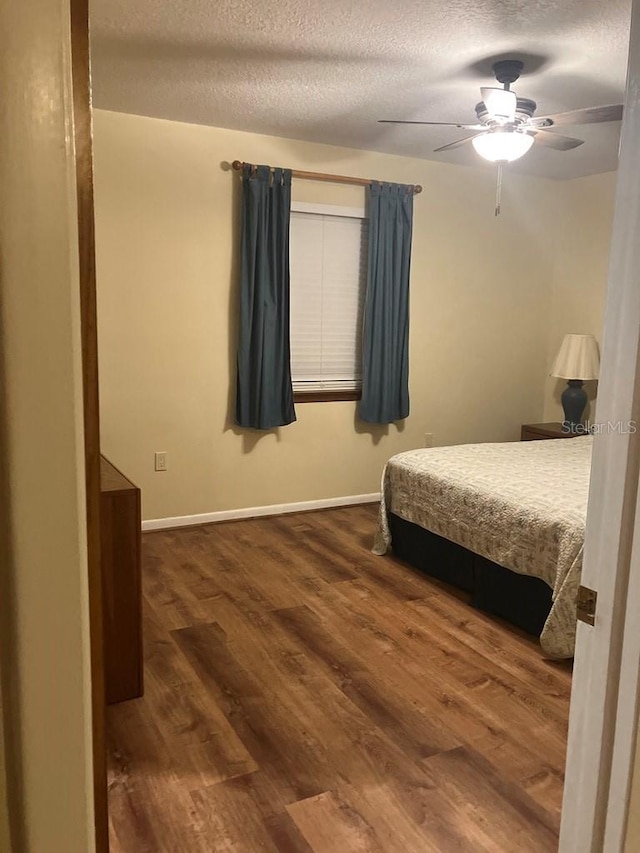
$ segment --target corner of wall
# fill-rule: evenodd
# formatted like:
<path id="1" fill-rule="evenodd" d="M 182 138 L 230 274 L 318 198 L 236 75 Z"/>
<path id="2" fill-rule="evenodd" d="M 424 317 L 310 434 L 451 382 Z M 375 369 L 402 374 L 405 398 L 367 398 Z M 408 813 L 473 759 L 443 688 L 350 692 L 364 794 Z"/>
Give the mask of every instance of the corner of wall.
<path id="1" fill-rule="evenodd" d="M 553 229 L 551 237 L 553 254 L 552 289 L 547 332 L 547 375 L 565 333 L 593 334 L 601 344 L 608 271 L 610 234 L 612 228 L 616 178 L 616 172 L 608 172 L 557 183 L 555 210 L 551 211 Z M 563 416 L 560 399 L 565 383 L 546 375 L 545 381 L 543 421 L 559 421 Z M 588 389 L 590 400 L 586 412 L 587 418 L 593 415 L 597 384 L 593 383 Z"/>

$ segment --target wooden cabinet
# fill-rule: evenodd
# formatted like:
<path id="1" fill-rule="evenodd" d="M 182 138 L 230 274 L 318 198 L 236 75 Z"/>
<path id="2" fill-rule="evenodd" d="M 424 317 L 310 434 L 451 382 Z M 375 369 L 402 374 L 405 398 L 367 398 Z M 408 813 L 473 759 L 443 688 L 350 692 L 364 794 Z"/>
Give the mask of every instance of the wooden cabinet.
<path id="1" fill-rule="evenodd" d="M 528 424 L 523 424 L 521 428 L 521 441 L 550 439 L 563 438 L 575 438 L 580 434 L 567 432 L 562 429 L 562 423 L 558 422 L 550 422 L 552 423 Z"/>
<path id="2" fill-rule="evenodd" d="M 103 599 L 105 689 L 107 704 L 139 697 L 143 692 L 143 670 L 141 604 L 141 491 L 105 458 L 101 456 L 101 515 L 100 520 Z"/>

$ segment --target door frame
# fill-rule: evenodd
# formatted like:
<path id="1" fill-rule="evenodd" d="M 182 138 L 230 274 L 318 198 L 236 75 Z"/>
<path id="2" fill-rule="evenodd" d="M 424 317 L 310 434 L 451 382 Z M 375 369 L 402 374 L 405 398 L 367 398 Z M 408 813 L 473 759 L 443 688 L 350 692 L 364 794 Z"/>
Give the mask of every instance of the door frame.
<path id="1" fill-rule="evenodd" d="M 625 433 L 607 432 L 595 435 L 586 531 L 582 584 L 597 591 L 597 613 L 594 627 L 578 622 L 575 663 L 572 686 L 565 786 L 560 839 L 560 853 L 592 853 L 621 851 L 624 842 L 633 765 L 640 656 L 640 621 L 636 612 L 640 582 L 640 514 L 638 510 L 638 482 L 640 471 L 640 433 L 629 431 Z M 633 0 L 629 59 L 612 234 L 596 423 L 631 424 L 640 420 L 640 150 L 636 144 L 640 134 L 640 0 Z"/>
<path id="2" fill-rule="evenodd" d="M 93 149 L 88 0 L 70 0 L 70 19 L 74 141 L 75 146 L 81 328 L 84 440 L 86 495 L 88 581 L 90 637 L 93 784 L 95 833 L 95 848 L 98 853 L 109 853 L 109 844 L 106 760 L 105 701 L 102 582 L 100 546 L 100 438 L 94 212 L 93 181 Z"/>
<path id="3" fill-rule="evenodd" d="M 620 852 L 624 841 L 635 747 L 640 679 L 640 617 L 634 604 L 640 599 L 640 434 L 602 434 L 595 436 L 582 583 L 598 590 L 598 611 L 594 628 L 578 623 L 575 667 L 573 676 L 565 788 L 560 839 L 560 853 Z M 78 207 L 89 577 L 93 731 L 93 751 L 96 846 L 97 853 L 109 853 L 102 622 L 102 588 L 99 534 L 99 464 L 100 454 L 91 108 L 88 0 L 71 0 L 71 34 Z M 602 355 L 601 384 L 596 415 L 597 423 L 640 420 L 640 290 L 636 271 L 640 269 L 640 151 L 634 143 L 640 136 L 640 0 L 634 0 L 624 118 L 622 128 Z"/>

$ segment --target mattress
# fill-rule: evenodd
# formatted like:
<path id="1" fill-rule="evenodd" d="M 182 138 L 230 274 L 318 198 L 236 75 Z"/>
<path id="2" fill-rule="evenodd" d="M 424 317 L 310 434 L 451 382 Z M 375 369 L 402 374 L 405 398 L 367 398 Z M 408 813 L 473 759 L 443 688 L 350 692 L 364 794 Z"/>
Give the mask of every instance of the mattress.
<path id="1" fill-rule="evenodd" d="M 389 460 L 383 472 L 379 523 L 373 550 L 377 554 L 385 554 L 391 544 L 387 513 L 392 513 L 519 574 L 534 576 L 545 582 L 552 591 L 552 607 L 540 636 L 540 643 L 545 654 L 556 659 L 573 656 L 575 642 L 577 589 L 580 584 L 593 437 L 583 436 L 571 439 L 467 445 L 422 449 L 398 454 Z"/>

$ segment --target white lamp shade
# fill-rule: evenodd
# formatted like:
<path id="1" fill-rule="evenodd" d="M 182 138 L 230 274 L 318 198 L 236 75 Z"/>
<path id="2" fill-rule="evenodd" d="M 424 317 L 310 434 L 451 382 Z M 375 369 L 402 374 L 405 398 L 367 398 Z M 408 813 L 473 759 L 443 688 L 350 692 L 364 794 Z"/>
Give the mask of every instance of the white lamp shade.
<path id="1" fill-rule="evenodd" d="M 583 381 L 597 379 L 599 375 L 599 355 L 597 342 L 592 335 L 574 334 L 566 334 L 552 368 L 550 375 L 557 378 L 581 380 Z"/>
<path id="2" fill-rule="evenodd" d="M 494 162 L 511 162 L 521 157 L 529 151 L 534 141 L 534 137 L 521 131 L 503 129 L 480 134 L 472 139 L 473 146 L 477 153 L 485 159 Z"/>

